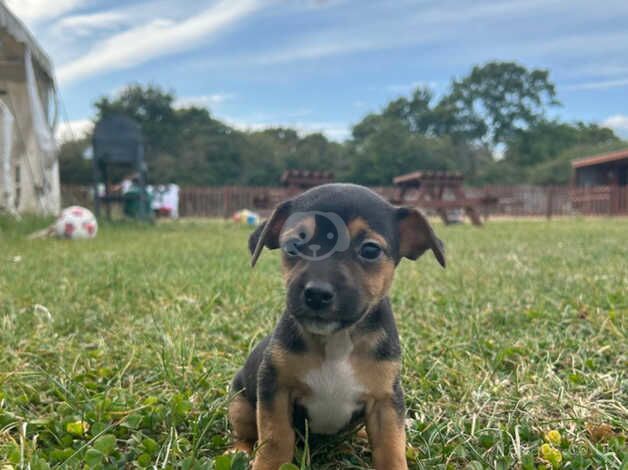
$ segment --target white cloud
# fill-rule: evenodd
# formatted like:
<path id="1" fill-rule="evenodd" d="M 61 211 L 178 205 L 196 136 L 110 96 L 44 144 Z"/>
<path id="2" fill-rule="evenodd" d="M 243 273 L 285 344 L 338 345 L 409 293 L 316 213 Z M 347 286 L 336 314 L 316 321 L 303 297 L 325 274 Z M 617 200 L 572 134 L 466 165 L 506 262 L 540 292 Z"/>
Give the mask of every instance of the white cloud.
<path id="1" fill-rule="evenodd" d="M 332 39 L 328 41 L 325 39 L 319 42 L 306 43 L 274 52 L 255 56 L 250 58 L 256 63 L 264 65 L 269 64 L 277 64 L 301 60 L 305 60 L 318 59 L 324 57 L 377 49 L 392 47 L 391 42 L 383 43 L 376 40 L 352 39 L 340 40 Z M 401 45 L 407 41 L 391 40 L 396 45 Z"/>
<path id="2" fill-rule="evenodd" d="M 82 15 L 78 15 L 68 16 L 61 19 L 55 24 L 54 28 L 58 34 L 80 36 L 85 36 L 96 30 L 106 30 L 119 27 L 127 21 L 128 17 L 124 15 L 122 11 L 106 11 L 97 13 Z"/>
<path id="3" fill-rule="evenodd" d="M 86 3 L 86 0 L 6 0 L 7 5 L 18 17 L 27 22 L 31 21 L 35 22 L 51 18 L 58 17 Z"/>
<path id="4" fill-rule="evenodd" d="M 309 108 L 298 108 L 293 110 L 289 111 L 284 114 L 283 115 L 284 118 L 292 119 L 297 118 L 302 118 L 306 116 L 313 114 L 313 110 Z"/>
<path id="5" fill-rule="evenodd" d="M 611 14 L 620 17 L 628 13 L 628 1 L 609 0 L 608 9 L 591 9 L 589 0 L 573 0 L 566 15 L 563 0 L 490 0 L 474 2 L 447 1 L 407 1 L 397 0 L 388 4 L 379 2 L 362 2 L 359 9 L 339 8 L 336 15 L 342 21 L 329 21 L 316 30 L 306 28 L 299 34 L 265 49 L 195 60 L 196 64 L 212 67 L 250 67 L 254 65 L 282 65 L 300 61 L 312 63 L 319 59 L 409 47 L 420 45 L 428 48 L 431 60 L 466 66 L 470 63 L 499 59 L 515 59 L 528 63 L 544 65 L 560 59 L 582 57 L 583 50 L 592 55 L 610 51 L 619 58 L 628 38 L 624 30 L 615 31 L 611 28 L 590 31 L 578 29 L 576 34 L 571 28 L 557 27 L 545 32 L 550 22 L 571 25 L 589 21 L 607 19 Z M 437 58 L 431 57 L 433 47 L 448 49 Z M 409 91 L 405 84 L 392 84 L 399 89 L 388 90 L 397 93 Z M 512 18 L 518 18 L 517 25 L 513 26 Z"/>
<path id="6" fill-rule="evenodd" d="M 623 78 L 625 79 L 606 80 L 589 82 L 571 85 L 563 87 L 564 90 L 576 91 L 583 90 L 593 90 L 615 88 L 628 86 L 628 78 Z"/>
<path id="7" fill-rule="evenodd" d="M 607 60 L 597 60 L 582 66 L 577 66 L 570 70 L 570 77 L 580 77 L 585 76 L 614 78 L 628 75 L 628 64 L 611 63 Z M 617 58 L 621 60 L 621 57 Z"/>
<path id="8" fill-rule="evenodd" d="M 92 120 L 85 119 L 62 122 L 57 126 L 55 134 L 58 143 L 60 144 L 67 141 L 79 139 L 85 136 L 85 135 L 93 130 L 94 124 Z"/>
<path id="9" fill-rule="evenodd" d="M 216 94 L 186 97 L 182 97 L 176 100 L 174 104 L 174 108 L 201 107 L 206 107 L 217 106 L 227 101 L 235 99 L 236 95 L 232 93 L 215 93 Z"/>
<path id="10" fill-rule="evenodd" d="M 331 140 L 339 142 L 345 140 L 350 137 L 350 130 L 348 124 L 339 122 L 318 122 L 296 121 L 282 122 L 278 121 L 262 121 L 246 120 L 227 118 L 220 118 L 225 122 L 235 128 L 244 131 L 258 131 L 281 127 L 294 129 L 301 135 L 305 135 L 317 133 L 321 133 Z"/>
<path id="11" fill-rule="evenodd" d="M 602 122 L 602 125 L 612 129 L 624 137 L 628 137 L 628 115 L 617 114 L 609 117 Z"/>
<path id="12" fill-rule="evenodd" d="M 463 28 L 480 23 L 486 24 L 493 22 L 510 21 L 515 15 L 526 15 L 542 7 L 547 10 L 551 11 L 560 7 L 560 0 L 519 0 L 508 2 L 487 2 L 482 5 L 474 2 L 453 7 L 452 2 L 436 2 L 418 8 L 415 2 L 410 2 L 402 8 L 394 7 L 387 11 L 378 11 L 376 5 L 363 6 L 363 9 L 374 8 L 373 15 L 380 15 L 375 23 L 370 24 L 367 32 L 362 18 L 367 16 L 366 11 L 361 11 L 360 22 L 336 23 L 333 27 L 285 47 L 266 54 L 257 54 L 246 59 L 246 61 L 262 64 L 274 64 L 327 57 L 389 49 L 426 43 L 443 38 L 447 39 Z"/>
<path id="13" fill-rule="evenodd" d="M 127 68 L 147 62 L 154 58 L 189 49 L 198 45 L 199 41 L 207 38 L 263 6 L 262 0 L 222 0 L 210 7 L 182 21 L 174 21 L 167 19 L 155 19 L 146 24 L 141 25 L 112 36 L 105 40 L 96 44 L 88 53 L 74 61 L 63 65 L 59 68 L 58 77 L 62 84 L 91 76 L 100 72 Z"/>

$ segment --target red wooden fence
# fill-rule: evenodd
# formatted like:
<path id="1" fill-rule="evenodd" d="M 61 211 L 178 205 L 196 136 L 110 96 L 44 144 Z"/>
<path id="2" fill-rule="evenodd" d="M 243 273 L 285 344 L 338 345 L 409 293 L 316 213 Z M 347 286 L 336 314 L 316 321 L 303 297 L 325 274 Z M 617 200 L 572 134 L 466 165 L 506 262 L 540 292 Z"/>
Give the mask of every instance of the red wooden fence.
<path id="1" fill-rule="evenodd" d="M 226 186 L 224 187 L 190 188 L 182 188 L 180 193 L 179 208 L 179 212 L 182 217 L 191 216 L 216 217 L 228 217 L 237 210 L 247 208 L 252 210 L 260 205 L 258 201 L 263 200 L 267 188 Z"/>
<path id="2" fill-rule="evenodd" d="M 608 187 L 572 188 L 565 186 L 552 186 L 546 187 L 523 185 L 516 186 L 486 186 L 482 188 L 465 188 L 467 197 L 480 197 L 487 194 L 495 196 L 499 202 L 481 208 L 484 216 L 532 216 L 575 215 L 579 214 L 604 216 L 613 215 L 628 215 L 628 187 Z M 276 204 L 287 197 L 287 189 L 277 187 L 257 187 L 225 186 L 223 187 L 182 188 L 180 192 L 179 214 L 183 217 L 228 217 L 236 211 L 245 208 L 257 211 L 266 216 Z M 75 204 L 91 207 L 90 188 L 64 185 L 62 189 L 63 206 Z M 374 187 L 373 189 L 387 199 L 391 199 L 396 193 L 396 187 Z"/>
<path id="3" fill-rule="evenodd" d="M 563 186 L 536 186 L 528 185 L 506 186 L 491 185 L 480 188 L 466 188 L 466 194 L 470 197 L 480 197 L 485 194 L 494 195 L 498 203 L 482 208 L 483 215 L 516 216 L 532 216 L 575 215 L 569 196 L 569 187 Z"/>
<path id="4" fill-rule="evenodd" d="M 598 186 L 600 187 L 578 188 L 574 188 L 570 190 L 570 196 L 575 210 L 580 213 L 590 215 L 606 214 L 607 215 L 628 215 L 628 186 Z"/>

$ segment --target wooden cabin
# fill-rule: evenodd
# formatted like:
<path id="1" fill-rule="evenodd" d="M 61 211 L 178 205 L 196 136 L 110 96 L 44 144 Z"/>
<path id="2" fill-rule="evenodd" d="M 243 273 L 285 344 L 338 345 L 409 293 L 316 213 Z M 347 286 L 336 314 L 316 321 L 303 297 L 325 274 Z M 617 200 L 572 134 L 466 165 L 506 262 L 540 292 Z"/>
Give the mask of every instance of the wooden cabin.
<path id="1" fill-rule="evenodd" d="M 571 199 L 573 207 L 580 212 L 586 214 L 605 213 L 609 215 L 623 215 L 628 214 L 628 149 L 586 157 L 572 161 Z"/>
<path id="2" fill-rule="evenodd" d="M 606 186 L 624 186 L 628 185 L 628 149 L 624 150 L 598 155 L 583 158 L 572 161 L 573 174 L 572 179 L 572 186 L 579 187 Z"/>

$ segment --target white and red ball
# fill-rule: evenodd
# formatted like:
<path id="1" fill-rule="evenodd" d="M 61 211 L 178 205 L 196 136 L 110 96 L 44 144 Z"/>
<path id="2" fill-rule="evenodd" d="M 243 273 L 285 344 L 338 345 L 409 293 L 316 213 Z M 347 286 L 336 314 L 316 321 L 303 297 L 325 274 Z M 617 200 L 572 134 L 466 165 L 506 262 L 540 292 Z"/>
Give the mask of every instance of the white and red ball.
<path id="1" fill-rule="evenodd" d="M 54 232 L 57 237 L 75 240 L 80 239 L 90 239 L 95 237 L 97 233 L 98 227 L 97 221 L 92 212 L 84 207 L 78 206 L 71 206 L 63 210 L 61 214 L 54 224 Z"/>

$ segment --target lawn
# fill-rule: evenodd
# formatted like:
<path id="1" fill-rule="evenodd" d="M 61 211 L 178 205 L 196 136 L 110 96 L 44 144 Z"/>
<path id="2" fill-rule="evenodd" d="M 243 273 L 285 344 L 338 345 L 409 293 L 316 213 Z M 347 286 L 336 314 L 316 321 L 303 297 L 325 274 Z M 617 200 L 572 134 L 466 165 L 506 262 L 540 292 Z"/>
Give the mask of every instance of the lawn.
<path id="1" fill-rule="evenodd" d="M 34 227 L 33 221 L 13 224 L 3 220 L 0 230 L 0 468 L 73 468 L 153 467 L 160 468 L 246 468 L 244 455 L 228 455 L 229 437 L 226 416 L 228 384 L 254 344 L 270 331 L 282 308 L 283 292 L 277 253 L 266 252 L 255 269 L 250 269 L 246 245 L 249 228 L 223 222 L 184 221 L 147 227 L 130 224 L 103 227 L 97 239 L 88 243 L 50 240 L 26 241 L 22 235 Z M 416 262 L 401 262 L 391 296 L 404 347 L 403 383 L 408 411 L 408 458 L 411 468 L 536 468 L 541 465 L 576 468 L 625 468 L 628 419 L 628 220 L 493 221 L 481 229 L 465 226 L 435 227 L 447 246 L 448 268 L 443 271 L 429 254 Z M 316 469 L 366 468 L 370 460 L 366 443 L 355 435 L 299 446 L 297 466 Z"/>

